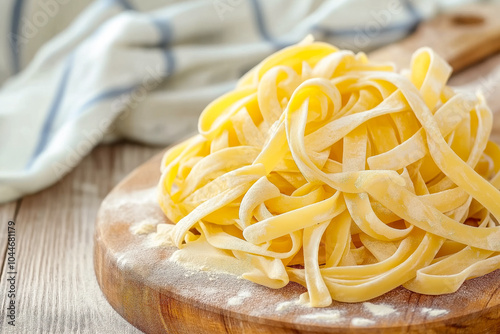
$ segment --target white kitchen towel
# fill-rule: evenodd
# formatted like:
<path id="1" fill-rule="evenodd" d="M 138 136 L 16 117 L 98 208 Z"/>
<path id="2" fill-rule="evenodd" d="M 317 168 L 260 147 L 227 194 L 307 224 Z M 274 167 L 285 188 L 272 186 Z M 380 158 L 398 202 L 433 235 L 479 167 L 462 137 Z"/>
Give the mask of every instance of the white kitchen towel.
<path id="1" fill-rule="evenodd" d="M 115 0 L 100 0 L 93 2 L 81 0 L 3 0 L 0 4 L 0 142 L 0 202 L 6 202 L 51 185 L 68 172 L 99 142 L 124 138 L 150 144 L 166 145 L 195 130 L 198 116 L 208 102 L 232 88 L 239 77 L 265 57 L 279 49 L 299 41 L 309 34 L 344 48 L 356 50 L 369 50 L 401 38 L 413 30 L 418 22 L 433 15 L 444 7 L 469 1 L 354 0 L 350 1 L 330 0 L 154 0 L 149 1 Z"/>

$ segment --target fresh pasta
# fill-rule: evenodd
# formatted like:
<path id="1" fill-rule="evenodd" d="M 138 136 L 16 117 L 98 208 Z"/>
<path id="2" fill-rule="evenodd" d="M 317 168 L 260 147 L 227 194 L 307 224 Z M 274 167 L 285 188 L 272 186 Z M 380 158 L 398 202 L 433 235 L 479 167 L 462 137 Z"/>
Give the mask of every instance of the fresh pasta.
<path id="1" fill-rule="evenodd" d="M 209 257 L 215 254 L 234 260 L 242 277 L 270 288 L 281 288 L 293 280 L 308 289 L 300 298 L 314 307 L 327 307 L 332 301 L 359 302 L 374 298 L 402 285 L 409 290 L 424 294 L 436 295 L 455 292 L 466 279 L 484 275 L 500 268 L 500 147 L 489 140 L 493 116 L 480 94 L 458 93 L 446 85 L 451 72 L 450 66 L 429 48 L 421 48 L 414 53 L 409 70 L 397 74 L 391 64 L 371 63 L 365 54 L 341 50 L 325 43 L 306 41 L 282 50 L 267 58 L 243 77 L 235 89 L 209 104 L 199 118 L 199 134 L 171 148 L 162 158 L 159 202 L 164 212 L 175 226 L 160 226 L 162 236 L 182 250 L 196 247 L 196 256 Z"/>

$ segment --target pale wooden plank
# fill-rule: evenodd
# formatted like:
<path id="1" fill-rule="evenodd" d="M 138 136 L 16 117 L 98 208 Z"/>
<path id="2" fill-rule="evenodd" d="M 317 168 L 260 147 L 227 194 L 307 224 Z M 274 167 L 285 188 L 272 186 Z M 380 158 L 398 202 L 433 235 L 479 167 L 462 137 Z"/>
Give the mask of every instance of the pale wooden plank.
<path id="1" fill-rule="evenodd" d="M 139 333 L 139 331 L 125 321 L 112 309 L 103 296 L 97 284 L 93 267 L 93 236 L 96 213 L 102 200 L 111 189 L 134 168 L 161 149 L 129 144 L 99 147 L 72 172 L 56 185 L 37 194 L 25 197 L 17 217 L 18 261 L 18 295 L 16 299 L 18 310 L 15 330 L 6 325 L 4 316 L 0 321 L 5 332 L 20 333 Z M 0 282 L 0 294 L 5 300 L 6 281 Z"/>

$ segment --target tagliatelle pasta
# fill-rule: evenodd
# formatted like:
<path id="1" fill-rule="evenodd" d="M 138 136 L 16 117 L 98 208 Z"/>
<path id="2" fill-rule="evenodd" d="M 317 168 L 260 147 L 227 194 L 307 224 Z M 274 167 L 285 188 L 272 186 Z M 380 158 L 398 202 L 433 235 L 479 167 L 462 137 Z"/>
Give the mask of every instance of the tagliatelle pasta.
<path id="1" fill-rule="evenodd" d="M 280 51 L 266 59 L 241 79 L 237 88 L 211 103 L 199 118 L 199 134 L 170 149 L 162 160 L 159 202 L 164 212 L 175 225 L 162 235 L 180 249 L 180 259 L 218 257 L 210 262 L 213 267 L 231 257 L 234 272 L 251 281 L 273 288 L 280 288 L 294 280 L 308 289 L 300 298 L 314 307 L 329 306 L 333 301 L 356 302 L 372 299 L 401 285 L 415 292 L 434 295 L 455 292 L 466 279 L 484 275 L 500 268 L 500 147 L 489 140 L 492 124 L 492 114 L 481 96 L 469 93 L 456 93 L 446 84 L 451 72 L 450 66 L 430 49 L 422 48 L 414 53 L 410 69 L 402 74 L 396 73 L 391 65 L 371 63 L 364 54 L 341 50 L 325 43 L 305 42 Z"/>

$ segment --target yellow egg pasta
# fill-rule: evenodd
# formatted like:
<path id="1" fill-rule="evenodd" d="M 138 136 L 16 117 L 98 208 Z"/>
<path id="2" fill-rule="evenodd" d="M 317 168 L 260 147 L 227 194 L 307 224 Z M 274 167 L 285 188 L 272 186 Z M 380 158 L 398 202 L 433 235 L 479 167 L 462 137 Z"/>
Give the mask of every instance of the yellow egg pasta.
<path id="1" fill-rule="evenodd" d="M 159 201 L 162 209 L 175 226 L 163 235 L 182 251 L 196 247 L 195 257 L 220 256 L 230 258 L 239 264 L 231 271 L 253 282 L 273 288 L 281 288 L 293 280 L 308 289 L 300 298 L 314 307 L 327 307 L 332 301 L 359 302 L 377 297 L 401 285 L 418 293 L 434 295 L 455 292 L 466 279 L 484 275 L 500 268 L 500 148 L 488 139 L 492 128 L 492 114 L 480 94 L 457 93 L 446 85 L 451 72 L 450 66 L 429 48 L 421 48 L 414 53 L 409 70 L 397 73 L 391 65 L 373 63 L 362 53 L 355 54 L 324 43 L 307 41 L 278 52 L 266 59 L 242 78 L 235 89 L 208 105 L 199 118 L 199 134 L 171 148 L 162 160 Z"/>

